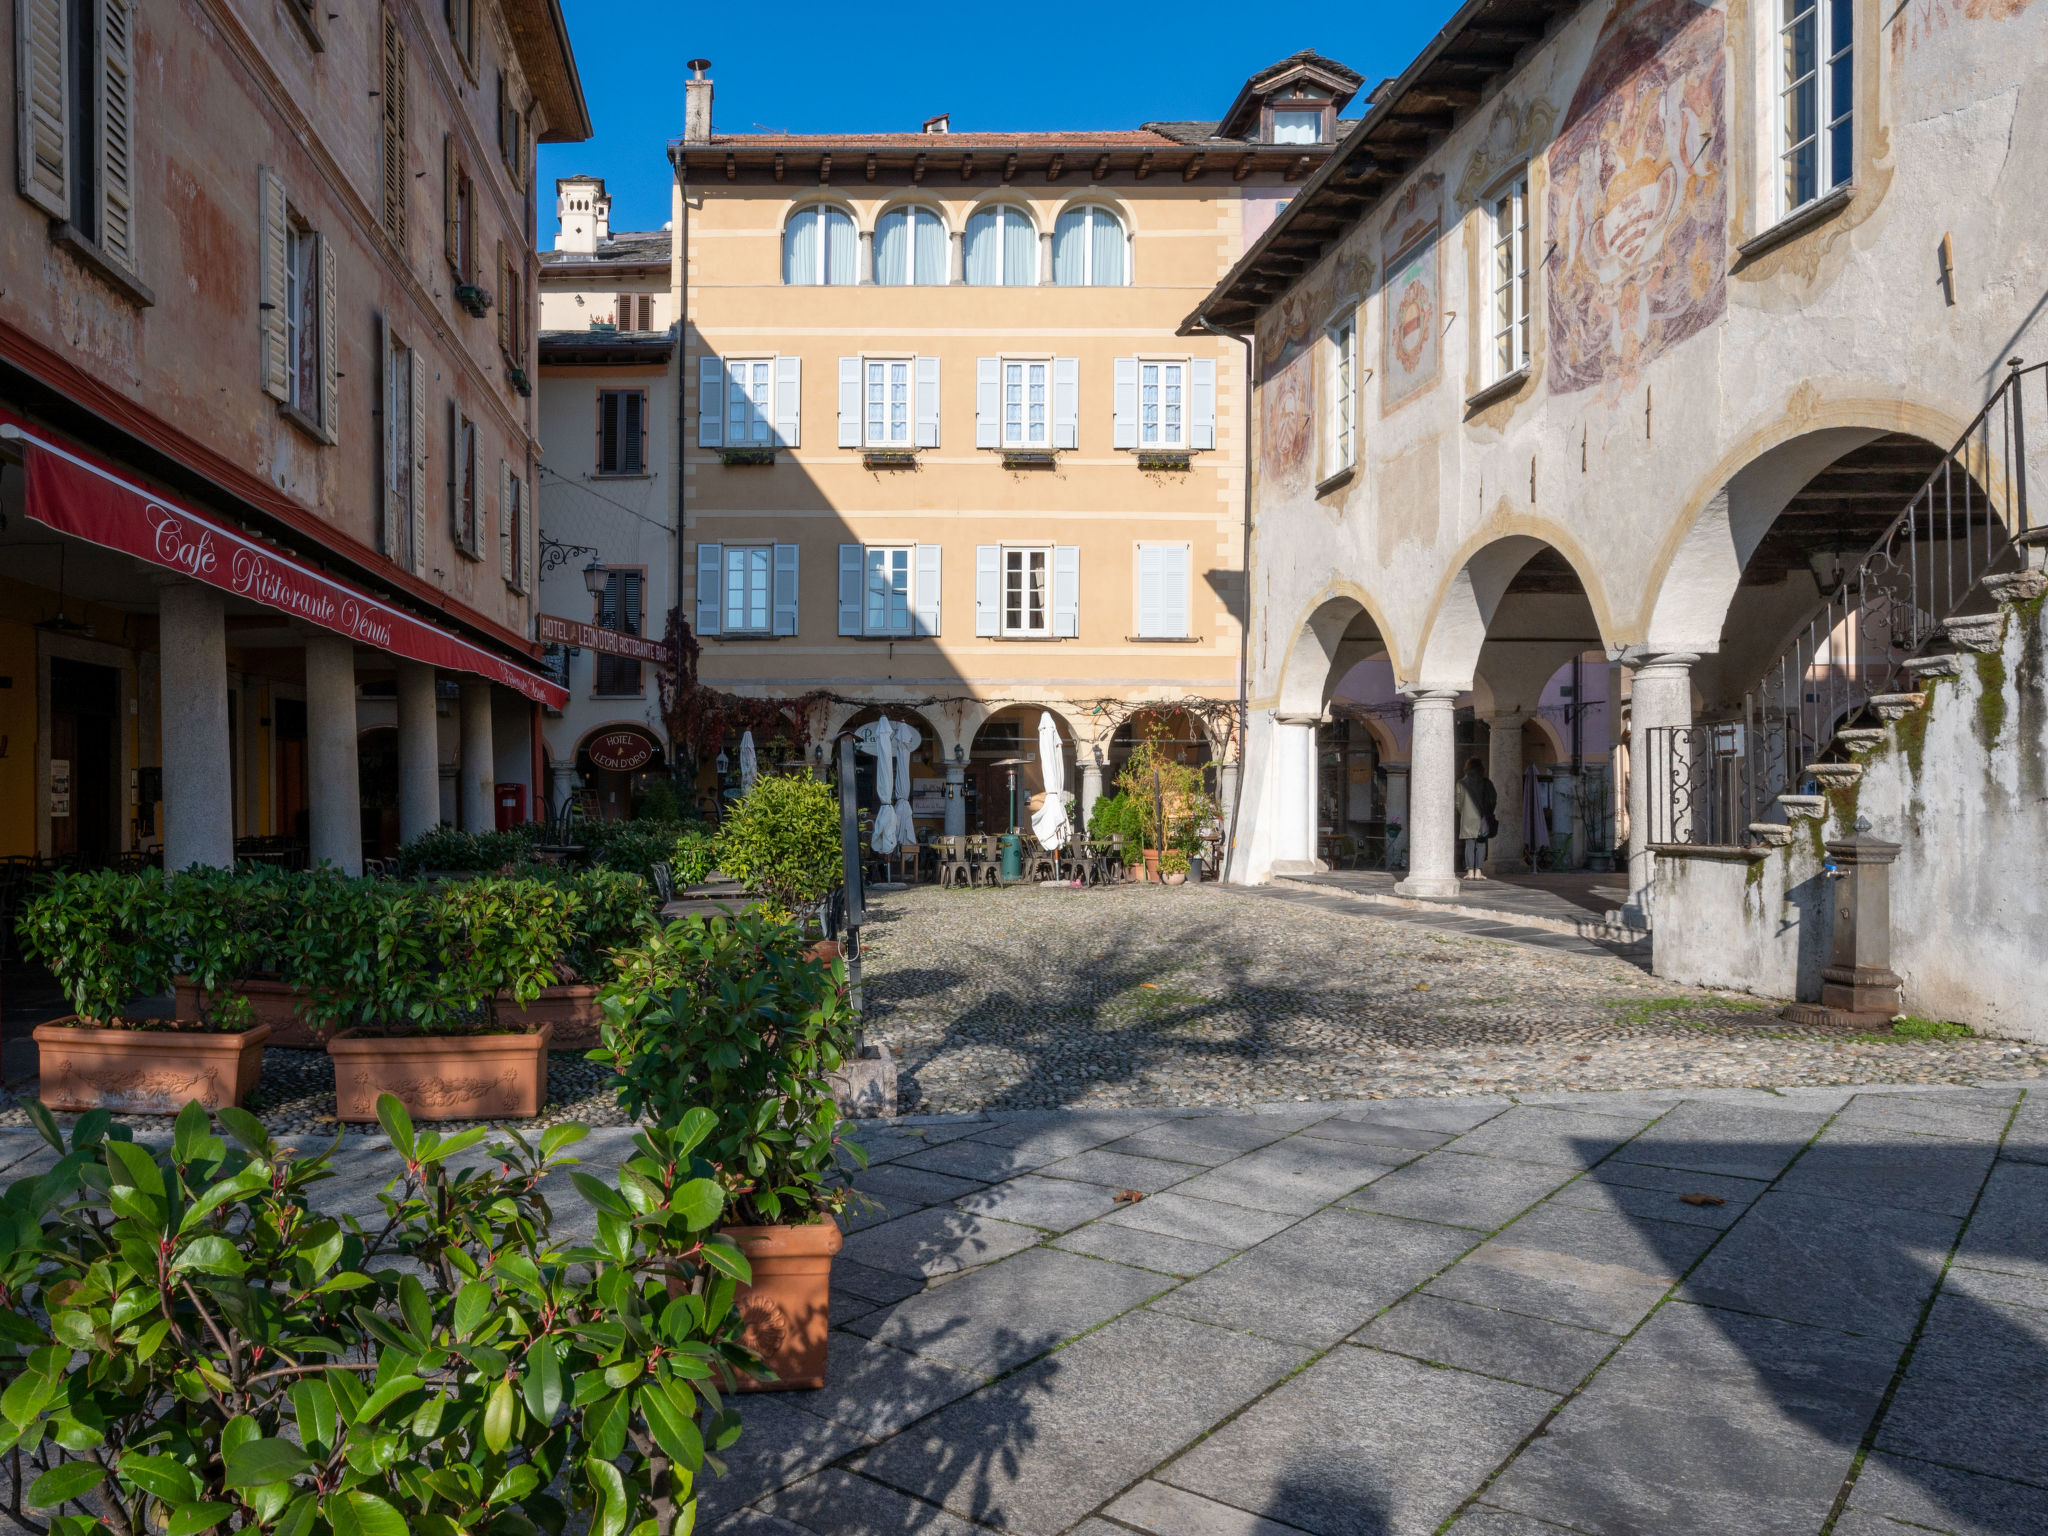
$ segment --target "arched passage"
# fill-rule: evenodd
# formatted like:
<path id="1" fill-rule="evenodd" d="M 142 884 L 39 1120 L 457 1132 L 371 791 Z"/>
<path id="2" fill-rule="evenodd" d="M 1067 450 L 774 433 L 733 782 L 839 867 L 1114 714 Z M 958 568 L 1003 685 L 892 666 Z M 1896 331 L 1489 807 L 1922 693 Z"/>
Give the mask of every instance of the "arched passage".
<path id="1" fill-rule="evenodd" d="M 1063 791 L 1076 796 L 1076 816 L 1080 800 L 1075 739 L 1071 724 L 1060 711 L 1033 704 L 1018 704 L 999 709 L 979 724 L 965 764 L 965 818 L 969 832 L 996 833 L 1027 829 L 1046 787 L 1040 764 L 1039 719 L 1050 713 L 1062 742 Z"/>
<path id="2" fill-rule="evenodd" d="M 947 759 L 941 734 L 933 722 L 920 711 L 901 705 L 864 706 L 849 715 L 834 733 L 855 732 L 882 718 L 909 724 L 919 732 L 920 742 L 911 752 L 910 798 L 914 826 L 921 840 L 943 831 Z M 876 786 L 876 759 L 862 752 L 855 752 L 856 798 L 860 808 L 871 815 L 880 808 Z M 827 775 L 836 778 L 836 761 L 829 761 Z"/>

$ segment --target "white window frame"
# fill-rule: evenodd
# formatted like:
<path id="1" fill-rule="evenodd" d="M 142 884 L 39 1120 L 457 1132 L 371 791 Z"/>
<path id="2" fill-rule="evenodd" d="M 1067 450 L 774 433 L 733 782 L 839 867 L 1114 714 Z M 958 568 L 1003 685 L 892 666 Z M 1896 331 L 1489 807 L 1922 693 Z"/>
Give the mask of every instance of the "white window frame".
<path id="1" fill-rule="evenodd" d="M 1530 214 L 1526 170 L 1502 186 L 1488 204 L 1490 227 L 1490 300 L 1487 371 L 1488 383 L 1498 382 L 1528 368 L 1531 360 L 1530 287 L 1531 283 Z"/>
<path id="2" fill-rule="evenodd" d="M 864 448 L 908 451 L 917 448 L 917 358 L 908 354 L 863 354 L 861 361 L 861 438 Z M 891 376 L 891 369 L 901 369 L 902 392 L 899 400 L 893 393 L 896 382 Z M 875 391 L 878 383 L 882 391 L 879 433 L 877 427 Z M 895 419 L 894 407 L 901 405 L 901 423 Z M 902 436 L 893 435 L 900 424 Z"/>
<path id="3" fill-rule="evenodd" d="M 1354 312 L 1338 318 L 1326 329 L 1327 359 L 1327 410 L 1325 419 L 1322 479 L 1351 468 L 1356 465 L 1358 371 L 1357 318 Z"/>
<path id="4" fill-rule="evenodd" d="M 811 202 L 791 209 L 785 220 L 782 232 L 781 264 L 784 284 L 790 286 L 848 286 L 858 283 L 860 236 L 858 223 L 847 210 L 829 202 Z M 789 243 L 793 225 L 800 216 L 815 212 L 820 216 L 815 276 L 798 276 L 790 271 Z M 834 284 L 831 279 L 830 240 L 831 217 L 834 213 L 847 220 L 848 236 L 853 242 L 852 277 L 845 283 Z"/>
<path id="5" fill-rule="evenodd" d="M 1186 451 L 1189 447 L 1189 435 L 1191 360 L 1185 357 L 1142 357 L 1138 357 L 1137 446 L 1140 451 Z M 1178 391 L 1178 405 L 1168 399 L 1170 390 Z M 1148 402 L 1148 388 L 1157 390 L 1157 397 Z M 1177 410 L 1177 426 L 1170 418 L 1170 413 Z M 1148 421 L 1148 404 L 1152 413 Z"/>
<path id="6" fill-rule="evenodd" d="M 721 362 L 721 401 L 722 445 L 729 448 L 775 447 L 775 409 L 776 357 L 771 354 L 722 357 Z"/>
<path id="7" fill-rule="evenodd" d="M 775 633 L 775 547 L 771 541 L 727 541 L 722 544 L 720 555 L 720 635 L 766 636 Z M 760 581 L 760 621 L 754 622 L 747 603 L 742 604 L 742 621 L 734 622 L 734 571 L 736 555 L 751 588 L 754 571 L 750 568 L 758 557 Z"/>
<path id="8" fill-rule="evenodd" d="M 913 543 L 863 544 L 861 571 L 861 621 L 863 636 L 895 638 L 917 637 L 917 546 Z M 873 580 L 878 555 L 892 564 L 895 556 L 901 556 L 903 563 L 903 619 L 900 625 L 886 619 L 879 626 L 871 620 L 874 591 Z M 894 595 L 893 571 L 890 592 Z"/>
<path id="9" fill-rule="evenodd" d="M 1057 253 L 1058 225 L 1071 215 L 1078 214 L 1084 216 L 1081 228 L 1082 250 L 1082 275 L 1078 283 L 1067 286 L 1131 286 L 1134 249 L 1129 226 L 1116 210 L 1104 204 L 1090 203 L 1063 210 L 1054 221 L 1054 282 L 1059 283 Z M 1098 216 L 1112 221 L 1118 229 L 1123 250 L 1123 277 L 1115 284 L 1098 282 L 1094 269 L 1095 240 L 1093 226 Z"/>
<path id="10" fill-rule="evenodd" d="M 971 284 L 972 258 L 968 246 L 974 220 L 984 215 L 995 215 L 998 235 L 994 282 L 974 286 L 1030 286 L 1040 283 L 1040 234 L 1036 219 L 1030 210 L 1014 203 L 994 202 L 972 210 L 962 226 L 963 279 Z M 1009 269 L 1008 246 L 1012 238 L 1023 239 L 1030 246 L 1029 277 L 1021 284 L 1011 284 L 1005 279 Z M 1021 222 L 1022 234 L 1012 237 L 1012 216 Z"/>
<path id="11" fill-rule="evenodd" d="M 877 286 L 942 286 L 947 282 L 951 259 L 951 234 L 942 213 L 928 204 L 913 202 L 887 208 L 875 219 L 871 278 Z M 901 283 L 884 281 L 880 270 L 882 222 L 899 215 L 906 220 L 905 249 L 905 274 Z M 941 276 L 936 283 L 919 283 L 916 276 L 919 215 L 924 215 L 934 222 L 941 254 L 940 267 Z"/>
<path id="12" fill-rule="evenodd" d="M 1307 109 L 1281 108 L 1276 106 L 1272 115 L 1272 142 L 1277 145 L 1311 145 L 1323 143 L 1323 113 L 1321 109 Z M 1308 137 L 1287 136 L 1289 128 L 1301 126 L 1297 124 L 1283 125 L 1283 119 L 1311 119 Z"/>
<path id="13" fill-rule="evenodd" d="M 1855 0 L 1775 0 L 1776 25 L 1772 37 L 1775 77 L 1775 170 L 1777 207 L 1781 216 L 1789 215 L 1852 183 L 1855 153 L 1854 110 L 1855 71 L 1854 62 Z M 1796 93 L 1811 91 L 1813 105 L 1812 132 L 1800 135 L 1796 118 Z M 1796 183 L 1798 158 L 1811 154 L 1813 186 L 1809 195 L 1800 196 Z M 1811 68 L 1795 75 L 1794 50 L 1803 31 L 1812 47 Z M 1848 75 L 1846 90 L 1836 88 L 1837 65 Z M 1837 129 L 1845 141 L 1839 156 L 1836 151 Z"/>
<path id="14" fill-rule="evenodd" d="M 1005 355 L 999 359 L 999 445 L 1006 450 L 1050 450 L 1053 445 L 1054 381 L 1055 361 L 1051 356 Z M 1032 417 L 1033 404 L 1031 393 L 1035 385 L 1039 392 L 1035 433 Z M 1021 375 L 1016 382 L 1016 416 L 1013 421 L 1012 370 Z"/>
<path id="15" fill-rule="evenodd" d="M 1004 639 L 1049 639 L 1054 637 L 1054 548 L 1051 543 L 1004 543 L 1000 547 L 998 598 L 1000 620 L 999 633 Z M 1038 616 L 1041 622 L 1034 628 L 1029 623 L 1028 599 L 1030 590 L 1028 583 L 1033 555 L 1038 559 L 1040 574 Z M 1011 614 L 1013 559 L 1019 579 L 1018 587 L 1028 601 L 1022 606 L 1024 623 L 1013 623 Z"/>

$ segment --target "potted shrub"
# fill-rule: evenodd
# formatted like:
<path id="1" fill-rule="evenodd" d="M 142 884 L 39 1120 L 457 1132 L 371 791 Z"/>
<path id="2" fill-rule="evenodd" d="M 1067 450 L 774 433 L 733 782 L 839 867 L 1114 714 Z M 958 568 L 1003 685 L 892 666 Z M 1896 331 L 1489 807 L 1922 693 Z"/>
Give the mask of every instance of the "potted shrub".
<path id="1" fill-rule="evenodd" d="M 832 789 L 808 773 L 763 775 L 746 797 L 734 803 L 723 824 L 718 843 L 720 868 L 761 898 L 765 916 L 795 919 L 810 912 L 843 881 L 839 804 Z M 815 959 L 838 959 L 838 943 L 827 939 L 813 946 Z"/>
<path id="2" fill-rule="evenodd" d="M 500 1017 L 509 1027 L 535 1029 L 544 1024 L 551 1026 L 550 1050 L 588 1051 L 599 1043 L 599 990 L 612 971 L 614 955 L 630 947 L 655 926 L 650 889 L 639 875 L 603 869 L 547 872 L 538 877 L 570 893 L 578 911 L 553 981 L 541 989 L 535 1000 L 522 1005 L 503 995 L 499 1000 Z"/>
<path id="3" fill-rule="evenodd" d="M 696 1146 L 711 1116 L 641 1135 L 614 1183 L 569 1173 L 598 1211 L 595 1242 L 575 1246 L 553 1235 L 541 1180 L 563 1168 L 585 1128 L 569 1124 L 490 1147 L 476 1169 L 451 1166 L 485 1134 L 416 1132 L 393 1099 L 378 1106 L 401 1166 L 369 1224 L 316 1211 L 308 1192 L 331 1174 L 326 1153 L 304 1158 L 272 1142 L 252 1115 L 226 1108 L 218 1136 L 197 1104 L 185 1107 L 166 1146 L 143 1148 L 100 1113 L 82 1117 L 67 1140 L 40 1105 L 28 1109 L 59 1158 L 46 1176 L 14 1182 L 0 1199 L 0 1324 L 9 1340 L 4 1436 L 12 1448 L 7 1505 L 19 1525 L 58 1536 L 239 1531 L 284 1536 L 447 1536 L 456 1532 L 688 1532 L 697 1520 L 696 1479 L 741 1432 L 727 1395 L 736 1372 L 753 1365 L 737 1338 L 734 1287 L 748 1275 L 744 1257 L 717 1233 L 724 1193 Z"/>
<path id="4" fill-rule="evenodd" d="M 1181 848 L 1170 848 L 1158 855 L 1158 868 L 1162 882 L 1170 886 L 1178 886 L 1186 882 L 1191 862 L 1189 854 Z"/>
<path id="5" fill-rule="evenodd" d="M 747 1320 L 747 1341 L 773 1374 L 741 1390 L 816 1388 L 824 1381 L 831 1261 L 843 1242 L 835 1218 L 850 1195 L 833 1177 L 839 1116 L 830 1079 L 857 1051 L 859 1023 L 843 988 L 844 966 L 820 967 L 806 953 L 803 930 L 794 923 L 749 913 L 736 920 L 689 918 L 670 925 L 619 958 L 618 975 L 604 993 L 603 1045 L 590 1056 L 610 1066 L 626 1113 L 668 1125 L 699 1106 L 714 1116 L 701 1151 L 715 1166 L 728 1203 L 726 1232 L 751 1260 L 752 1278 L 737 1302 Z"/>
<path id="6" fill-rule="evenodd" d="M 341 1027 L 326 1047 L 335 1067 L 337 1115 L 344 1123 L 372 1120 L 378 1095 L 391 1092 L 419 1119 L 532 1117 L 545 1102 L 549 1024 L 528 1029 L 500 1004 L 528 1007 L 551 980 L 580 907 L 573 893 L 536 880 L 480 878 L 434 885 L 345 884 L 373 887 L 368 896 L 353 890 L 342 904 L 334 932 L 323 936 L 310 974 L 315 1008 Z"/>
<path id="7" fill-rule="evenodd" d="M 282 977 L 304 885 L 318 875 L 288 873 L 260 865 L 231 871 L 194 867 L 170 886 L 164 916 L 173 929 L 165 935 L 178 958 L 173 987 L 177 1018 L 204 1023 L 211 1020 L 212 1000 L 204 994 L 238 995 L 249 1004 L 253 1023 L 270 1026 L 267 1048 L 320 1049 L 323 1043 L 298 1015 L 303 992 Z"/>
<path id="8" fill-rule="evenodd" d="M 1116 780 L 1124 798 L 1134 803 L 1143 844 L 1145 879 L 1160 879 L 1162 851 L 1194 852 L 1199 828 L 1216 814 L 1212 802 L 1205 791 L 1201 768 L 1181 762 L 1167 750 L 1160 735 L 1148 735 L 1137 744 Z"/>
<path id="9" fill-rule="evenodd" d="M 192 1099 L 214 1109 L 235 1104 L 256 1087 L 269 1026 L 254 1023 L 248 1004 L 225 985 L 248 956 L 235 935 L 216 925 L 186 926 L 173 917 L 173 890 L 207 878 L 190 871 L 167 880 L 158 871 L 60 873 L 25 908 L 18 927 L 25 953 L 49 966 L 75 1013 L 35 1028 L 40 1060 L 40 1093 L 50 1107 L 71 1111 L 102 1109 L 120 1113 L 171 1114 Z M 124 1013 L 135 999 L 167 991 L 181 951 L 209 1000 L 203 1016 L 192 1020 L 145 1018 Z"/>

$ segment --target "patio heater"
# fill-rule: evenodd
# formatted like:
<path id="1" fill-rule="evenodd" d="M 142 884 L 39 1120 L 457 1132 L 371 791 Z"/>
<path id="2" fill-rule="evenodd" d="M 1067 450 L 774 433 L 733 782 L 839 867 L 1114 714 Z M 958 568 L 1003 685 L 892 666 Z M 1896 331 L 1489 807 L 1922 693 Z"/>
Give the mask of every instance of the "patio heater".
<path id="1" fill-rule="evenodd" d="M 1017 785 L 1017 769 L 1032 760 L 1024 757 L 1012 757 L 998 760 L 995 765 L 1006 768 L 1008 816 L 1008 830 L 1011 835 L 1016 835 L 1019 827 Z"/>

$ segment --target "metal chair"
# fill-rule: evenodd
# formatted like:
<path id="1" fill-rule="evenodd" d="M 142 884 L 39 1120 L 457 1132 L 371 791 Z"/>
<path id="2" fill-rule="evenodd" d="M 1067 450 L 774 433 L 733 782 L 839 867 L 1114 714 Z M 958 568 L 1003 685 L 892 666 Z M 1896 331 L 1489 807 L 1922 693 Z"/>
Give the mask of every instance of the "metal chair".
<path id="1" fill-rule="evenodd" d="M 937 878 L 941 888 L 974 884 L 974 870 L 968 859 L 966 837 L 959 835 L 935 837 L 932 844 L 938 855 Z"/>

